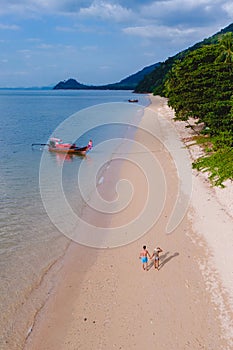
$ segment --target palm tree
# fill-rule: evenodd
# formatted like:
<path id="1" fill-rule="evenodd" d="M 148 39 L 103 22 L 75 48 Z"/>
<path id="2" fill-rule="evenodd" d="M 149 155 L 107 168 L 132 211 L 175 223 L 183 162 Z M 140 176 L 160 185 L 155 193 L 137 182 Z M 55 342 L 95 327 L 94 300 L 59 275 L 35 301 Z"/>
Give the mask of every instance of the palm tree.
<path id="1" fill-rule="evenodd" d="M 217 63 L 221 62 L 228 63 L 233 63 L 233 33 L 231 32 L 229 32 L 225 34 L 220 38 L 219 43 L 221 51 L 220 55 L 217 57 L 216 62 Z"/>

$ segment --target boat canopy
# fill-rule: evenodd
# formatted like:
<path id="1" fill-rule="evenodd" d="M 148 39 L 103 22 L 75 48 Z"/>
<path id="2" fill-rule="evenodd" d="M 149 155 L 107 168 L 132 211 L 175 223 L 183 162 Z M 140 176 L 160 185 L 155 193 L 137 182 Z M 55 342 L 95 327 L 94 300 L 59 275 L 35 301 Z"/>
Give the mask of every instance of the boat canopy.
<path id="1" fill-rule="evenodd" d="M 57 138 L 53 137 L 51 137 L 50 140 L 51 141 L 58 143 L 62 143 L 62 139 Z"/>

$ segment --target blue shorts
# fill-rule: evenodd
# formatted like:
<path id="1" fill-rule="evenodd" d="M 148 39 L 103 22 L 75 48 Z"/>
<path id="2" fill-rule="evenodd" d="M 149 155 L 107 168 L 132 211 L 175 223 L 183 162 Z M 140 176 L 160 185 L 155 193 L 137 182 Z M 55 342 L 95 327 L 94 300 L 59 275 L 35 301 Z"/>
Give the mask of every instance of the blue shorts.
<path id="1" fill-rule="evenodd" d="M 141 257 L 141 262 L 143 263 L 147 263 L 148 262 L 148 258 L 146 256 L 142 256 L 144 257 Z"/>

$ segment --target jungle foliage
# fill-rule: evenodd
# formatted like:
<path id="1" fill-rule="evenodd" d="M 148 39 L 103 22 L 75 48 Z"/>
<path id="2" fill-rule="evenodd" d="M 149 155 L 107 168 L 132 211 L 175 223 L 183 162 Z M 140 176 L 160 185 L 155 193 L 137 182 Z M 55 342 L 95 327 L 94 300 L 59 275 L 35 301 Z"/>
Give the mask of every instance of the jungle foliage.
<path id="1" fill-rule="evenodd" d="M 164 96 L 164 84 L 166 80 L 166 76 L 172 67 L 174 63 L 178 60 L 182 60 L 186 55 L 193 51 L 194 51 L 203 46 L 214 44 L 218 43 L 219 39 L 226 33 L 233 32 L 233 23 L 232 23 L 226 27 L 219 32 L 210 37 L 203 40 L 169 58 L 165 61 L 156 66 L 150 73 L 145 75 L 144 79 L 139 82 L 135 89 L 135 92 L 140 93 L 152 93 L 152 91 L 154 95 L 159 95 Z"/>
<path id="2" fill-rule="evenodd" d="M 183 60 L 177 60 L 170 70 L 167 74 L 164 84 L 164 91 L 167 98 L 168 96 L 168 104 L 174 109 L 177 120 L 187 120 L 191 117 L 196 118 L 196 123 L 204 123 L 203 133 L 207 134 L 208 138 L 204 138 L 204 145 L 208 143 L 208 152 L 206 157 L 197 160 L 193 166 L 198 169 L 210 172 L 210 178 L 215 185 L 222 185 L 223 181 L 229 178 L 233 180 L 233 93 L 232 89 L 233 85 L 233 34 L 230 32 L 223 35 L 217 44 L 213 44 L 201 47 L 185 56 Z"/>

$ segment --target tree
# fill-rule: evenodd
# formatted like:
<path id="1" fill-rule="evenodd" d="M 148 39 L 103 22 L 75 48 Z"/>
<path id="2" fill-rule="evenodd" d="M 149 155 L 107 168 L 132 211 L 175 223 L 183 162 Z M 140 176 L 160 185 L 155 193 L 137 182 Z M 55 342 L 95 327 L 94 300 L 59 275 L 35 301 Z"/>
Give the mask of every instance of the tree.
<path id="1" fill-rule="evenodd" d="M 219 44 L 221 52 L 219 56 L 216 58 L 216 62 L 233 63 L 233 36 L 232 32 L 229 32 L 225 34 L 219 39 Z"/>
<path id="2" fill-rule="evenodd" d="M 204 46 L 190 53 L 181 61 L 176 62 L 168 74 L 165 84 L 165 91 L 166 95 L 169 99 L 168 103 L 175 111 L 176 119 L 188 120 L 189 117 L 195 117 L 199 119 L 199 122 L 203 122 L 210 128 L 210 132 L 214 135 L 221 131 L 226 130 L 233 129 L 231 110 L 232 84 L 233 78 L 232 62 L 223 62 L 217 59 L 220 55 L 222 51 L 222 44 L 215 44 Z M 224 37 L 224 42 L 228 40 L 228 35 L 226 40 Z"/>

